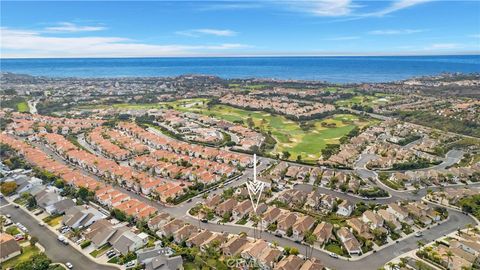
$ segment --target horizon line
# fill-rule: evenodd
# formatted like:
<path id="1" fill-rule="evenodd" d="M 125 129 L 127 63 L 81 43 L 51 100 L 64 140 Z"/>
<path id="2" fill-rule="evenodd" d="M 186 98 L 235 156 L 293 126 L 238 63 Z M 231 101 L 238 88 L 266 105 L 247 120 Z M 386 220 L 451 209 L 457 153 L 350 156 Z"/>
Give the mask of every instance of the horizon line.
<path id="1" fill-rule="evenodd" d="M 370 54 L 294 54 L 255 54 L 247 55 L 249 54 L 241 55 L 182 55 L 160 56 L 88 56 L 56 57 L 0 57 L 0 60 L 23 60 L 46 59 L 133 59 L 166 58 L 264 58 L 273 57 L 277 58 L 300 57 L 395 57 L 402 56 L 400 57 L 423 56 L 480 56 L 480 51 L 473 51 L 469 52 L 432 53 L 431 54 L 425 53 L 412 53 Z"/>

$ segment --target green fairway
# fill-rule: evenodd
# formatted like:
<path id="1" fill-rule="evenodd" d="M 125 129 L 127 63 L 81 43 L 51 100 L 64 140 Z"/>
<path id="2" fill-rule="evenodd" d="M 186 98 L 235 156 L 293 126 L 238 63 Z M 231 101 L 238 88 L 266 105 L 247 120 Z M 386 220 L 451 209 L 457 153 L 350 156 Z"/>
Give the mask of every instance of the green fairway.
<path id="1" fill-rule="evenodd" d="M 320 158 L 322 149 L 328 144 L 338 143 L 340 138 L 348 133 L 356 126 L 361 127 L 371 123 L 368 121 L 362 121 L 356 116 L 348 114 L 335 115 L 326 119 L 309 121 L 307 123 L 310 128 L 302 128 L 299 122 L 292 121 L 282 116 L 259 111 L 249 111 L 225 105 L 215 105 L 209 109 L 206 105 L 208 103 L 203 99 L 193 99 L 189 100 L 181 100 L 162 104 L 166 107 L 171 107 L 180 111 L 186 111 L 198 113 L 233 122 L 236 121 L 242 121 L 246 126 L 248 118 L 251 118 L 255 126 L 265 132 L 271 132 L 272 136 L 277 142 L 276 146 L 271 152 L 272 155 L 280 154 L 284 151 L 289 151 L 291 160 L 296 160 L 299 154 L 303 161 L 314 162 Z"/>
<path id="2" fill-rule="evenodd" d="M 209 99 L 203 98 L 198 98 L 194 99 L 184 99 L 171 102 L 164 102 L 148 104 L 117 104 L 111 105 L 115 108 L 126 109 L 138 109 L 169 108 L 185 112 L 192 112 L 202 114 L 232 122 L 241 122 L 246 126 L 250 117 L 255 127 L 266 133 L 270 132 L 272 136 L 277 142 L 274 149 L 269 152 L 273 155 L 282 154 L 285 150 L 290 153 L 290 160 L 296 160 L 299 155 L 303 161 L 310 162 L 315 162 L 321 157 L 321 150 L 325 148 L 327 144 L 332 144 L 339 143 L 339 139 L 348 133 L 356 126 L 362 127 L 371 124 L 372 121 L 362 120 L 357 116 L 349 114 L 339 114 L 323 119 L 309 121 L 302 123 L 290 120 L 283 116 L 260 111 L 251 111 L 240 109 L 225 105 L 215 105 L 209 108 L 207 106 Z M 100 108 L 98 105 L 93 108 Z"/>
<path id="3" fill-rule="evenodd" d="M 370 106 L 376 106 L 386 104 L 395 100 L 399 98 L 397 97 L 399 96 L 377 93 L 374 95 L 357 95 L 349 99 L 345 99 L 339 100 L 335 102 L 336 105 L 341 106 L 350 107 L 355 104 L 357 105 Z"/>
<path id="4" fill-rule="evenodd" d="M 17 111 L 20 112 L 29 112 L 29 107 L 27 103 L 28 102 L 23 101 L 18 103 L 17 104 Z"/>

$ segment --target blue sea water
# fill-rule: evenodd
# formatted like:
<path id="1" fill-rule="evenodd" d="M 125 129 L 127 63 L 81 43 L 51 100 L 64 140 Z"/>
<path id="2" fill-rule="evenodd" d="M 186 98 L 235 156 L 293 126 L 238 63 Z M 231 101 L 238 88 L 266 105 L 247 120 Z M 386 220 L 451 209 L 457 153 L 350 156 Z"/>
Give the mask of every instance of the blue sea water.
<path id="1" fill-rule="evenodd" d="M 0 71 L 24 74 L 57 77 L 132 77 L 175 76 L 187 74 L 201 74 L 214 75 L 224 78 L 264 78 L 310 80 L 321 80 L 340 83 L 357 82 L 382 82 L 399 80 L 417 76 L 434 75 L 446 72 L 456 72 L 465 73 L 480 72 L 480 55 L 459 55 L 455 56 L 400 56 L 330 57 L 209 57 L 187 58 L 102 58 L 36 59 L 0 59 Z"/>

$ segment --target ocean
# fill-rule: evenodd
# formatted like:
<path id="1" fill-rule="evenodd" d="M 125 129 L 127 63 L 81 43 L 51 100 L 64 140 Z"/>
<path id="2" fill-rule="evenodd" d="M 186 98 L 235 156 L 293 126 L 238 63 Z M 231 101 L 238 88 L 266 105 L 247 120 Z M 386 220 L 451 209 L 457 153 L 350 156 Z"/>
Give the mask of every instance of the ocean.
<path id="1" fill-rule="evenodd" d="M 80 58 L 58 59 L 0 59 L 0 71 L 41 76 L 62 77 L 160 77 L 196 74 L 214 75 L 224 78 L 267 78 L 287 80 L 318 80 L 336 83 L 365 82 L 384 82 L 400 80 L 418 76 L 435 75 L 446 72 L 452 73 L 456 72 L 465 73 L 480 72 L 480 55 L 459 55 L 453 56 L 373 56 L 355 57 L 351 56 L 339 57 L 212 57 L 160 58 Z"/>

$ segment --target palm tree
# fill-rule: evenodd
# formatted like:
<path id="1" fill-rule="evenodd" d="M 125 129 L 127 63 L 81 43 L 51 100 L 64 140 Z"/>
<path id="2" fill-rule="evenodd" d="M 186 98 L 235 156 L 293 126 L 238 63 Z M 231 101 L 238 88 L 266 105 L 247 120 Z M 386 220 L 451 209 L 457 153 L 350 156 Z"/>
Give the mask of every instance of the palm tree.
<path id="1" fill-rule="evenodd" d="M 315 236 L 312 232 L 308 231 L 305 236 L 305 241 L 308 245 L 307 248 L 307 252 L 306 254 L 307 258 L 311 257 L 313 253 L 313 246 L 315 242 L 317 239 L 316 234 Z M 308 247 L 310 247 L 310 257 L 308 254 Z"/>
<path id="2" fill-rule="evenodd" d="M 417 241 L 417 245 L 420 250 L 425 244 L 421 241 Z"/>
<path id="3" fill-rule="evenodd" d="M 446 254 L 448 260 L 447 263 L 447 269 L 450 269 L 450 267 L 449 267 L 451 259 L 454 255 L 452 251 L 450 250 L 448 250 Z"/>
<path id="4" fill-rule="evenodd" d="M 467 234 L 469 234 L 471 229 L 473 229 L 473 224 L 470 223 L 466 225 L 467 229 Z"/>

